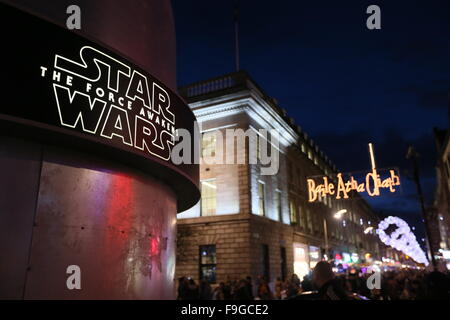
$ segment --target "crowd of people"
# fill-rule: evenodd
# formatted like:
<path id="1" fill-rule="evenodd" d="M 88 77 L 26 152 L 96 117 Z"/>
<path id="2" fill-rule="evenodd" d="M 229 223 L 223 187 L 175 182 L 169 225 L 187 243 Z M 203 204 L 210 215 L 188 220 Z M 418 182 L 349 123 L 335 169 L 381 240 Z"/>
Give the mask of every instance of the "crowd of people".
<path id="1" fill-rule="evenodd" d="M 329 263 L 323 261 L 318 263 L 311 274 L 304 276 L 302 280 L 295 274 L 284 280 L 277 278 L 272 288 L 265 277 L 261 276 L 254 281 L 250 276 L 239 280 L 228 279 L 213 286 L 205 280 L 201 280 L 198 285 L 193 278 L 183 277 L 178 280 L 178 300 L 271 300 L 276 299 L 280 300 L 289 299 L 330 300 L 366 299 L 377 300 L 413 300 L 436 299 L 450 299 L 450 273 L 428 272 L 421 270 L 404 269 L 392 271 L 387 271 L 380 273 L 379 286 L 368 286 L 368 278 L 373 274 L 369 273 L 363 273 L 356 269 L 347 270 L 347 272 L 335 274 Z"/>

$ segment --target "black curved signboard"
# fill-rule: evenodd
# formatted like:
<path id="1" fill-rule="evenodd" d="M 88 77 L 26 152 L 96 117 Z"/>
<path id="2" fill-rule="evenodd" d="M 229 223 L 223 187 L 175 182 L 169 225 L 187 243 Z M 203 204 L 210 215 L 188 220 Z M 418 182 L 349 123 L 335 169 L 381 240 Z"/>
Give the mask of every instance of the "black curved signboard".
<path id="1" fill-rule="evenodd" d="M 176 130 L 180 128 L 188 129 L 193 135 L 195 117 L 181 98 L 162 83 L 135 64 L 99 44 L 44 20 L 6 5 L 0 3 L 0 28 L 2 51 L 0 117 L 2 132 L 18 134 L 68 147 L 79 147 L 134 166 L 163 180 L 175 189 L 178 197 L 178 211 L 185 210 L 198 201 L 198 165 L 174 165 L 170 158 Z"/>

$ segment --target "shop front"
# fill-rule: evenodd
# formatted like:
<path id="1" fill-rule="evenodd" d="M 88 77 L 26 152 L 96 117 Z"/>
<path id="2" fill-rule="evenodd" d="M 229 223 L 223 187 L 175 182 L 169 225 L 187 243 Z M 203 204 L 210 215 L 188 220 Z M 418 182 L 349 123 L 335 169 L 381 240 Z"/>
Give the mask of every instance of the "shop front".
<path id="1" fill-rule="evenodd" d="M 306 244 L 298 243 L 293 243 L 294 255 L 294 272 L 300 279 L 301 280 L 303 279 L 305 275 L 309 274 L 310 270 L 310 263 L 308 246 Z"/>

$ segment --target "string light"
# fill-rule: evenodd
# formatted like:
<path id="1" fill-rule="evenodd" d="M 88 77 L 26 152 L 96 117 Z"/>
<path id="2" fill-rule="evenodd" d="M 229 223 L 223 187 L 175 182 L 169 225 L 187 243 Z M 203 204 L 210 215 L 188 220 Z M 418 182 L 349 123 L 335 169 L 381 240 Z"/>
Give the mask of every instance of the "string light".
<path id="1" fill-rule="evenodd" d="M 404 253 L 409 256 L 418 263 L 422 263 L 426 266 L 429 264 L 424 252 L 420 247 L 418 243 L 414 234 L 411 230 L 407 223 L 403 220 L 397 217 L 390 216 L 380 222 L 378 226 L 377 232 L 382 242 Z M 395 225 L 397 228 L 389 235 L 385 232 L 391 225 Z"/>

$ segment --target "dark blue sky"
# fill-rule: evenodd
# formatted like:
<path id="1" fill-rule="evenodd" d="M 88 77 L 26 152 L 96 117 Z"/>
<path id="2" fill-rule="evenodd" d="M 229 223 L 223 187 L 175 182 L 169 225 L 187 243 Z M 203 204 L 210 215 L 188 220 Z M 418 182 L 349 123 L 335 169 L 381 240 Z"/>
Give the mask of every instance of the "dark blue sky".
<path id="1" fill-rule="evenodd" d="M 403 171 L 411 169 L 405 158 L 408 145 L 413 144 L 421 155 L 422 183 L 425 190 L 427 203 L 431 203 L 435 187 L 435 149 L 432 127 L 446 128 L 448 124 L 447 110 L 450 82 L 450 1 L 439 0 L 405 1 L 290 1 L 240 0 L 240 46 L 241 68 L 248 71 L 267 93 L 276 99 L 342 171 L 366 170 L 370 167 L 366 143 L 374 142 L 378 167 L 397 166 Z M 178 84 L 183 85 L 234 71 L 233 0 L 173 0 L 177 37 L 178 65 Z M 399 215 L 420 228 L 419 206 L 413 185 L 404 175 L 402 195 L 371 201 L 372 205 L 384 214 Z M 366 28 L 366 8 L 372 4 L 380 5 L 382 29 L 371 31 Z"/>

